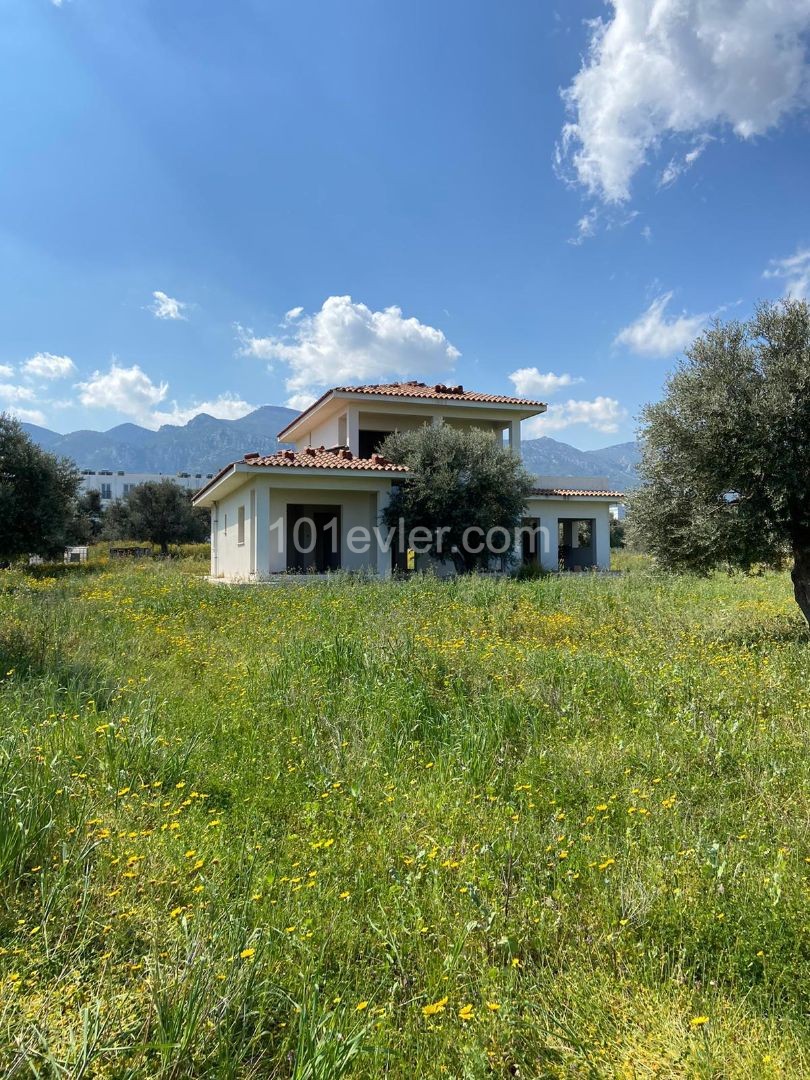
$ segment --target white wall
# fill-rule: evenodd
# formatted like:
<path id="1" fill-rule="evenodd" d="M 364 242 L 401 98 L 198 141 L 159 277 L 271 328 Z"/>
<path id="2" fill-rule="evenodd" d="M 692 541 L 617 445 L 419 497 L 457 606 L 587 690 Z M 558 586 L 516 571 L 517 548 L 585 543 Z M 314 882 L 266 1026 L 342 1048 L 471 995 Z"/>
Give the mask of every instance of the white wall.
<path id="1" fill-rule="evenodd" d="M 367 552 L 350 551 L 347 541 L 348 531 L 359 525 L 372 532 L 379 523 L 379 515 L 389 496 L 391 483 L 390 478 L 295 476 L 265 474 L 248 478 L 240 488 L 220 500 L 212 510 L 212 536 L 211 575 L 231 581 L 255 580 L 287 571 L 287 513 L 289 504 L 311 506 L 336 505 L 341 507 L 340 565 L 342 569 L 353 571 L 373 570 L 386 576 L 390 571 L 391 553 L 378 550 L 375 538 Z M 238 506 L 245 507 L 245 544 L 240 546 L 237 541 Z"/>
<path id="2" fill-rule="evenodd" d="M 245 484 L 241 488 L 220 500 L 211 510 L 212 520 L 211 574 L 215 577 L 223 577 L 229 580 L 249 580 L 251 565 L 249 539 L 250 541 L 250 526 L 249 515 L 250 509 L 249 484 Z M 245 541 L 241 546 L 238 542 L 238 513 L 240 505 L 245 508 Z"/>
<path id="3" fill-rule="evenodd" d="M 320 424 L 307 434 L 303 440 L 296 443 L 296 449 L 303 449 L 309 446 L 317 447 L 322 446 L 329 448 L 339 445 L 339 417 L 335 416 Z"/>
<path id="4" fill-rule="evenodd" d="M 558 524 L 561 519 L 594 520 L 595 565 L 601 570 L 610 570 L 610 517 L 608 500 L 592 500 L 576 498 L 553 498 L 535 497 L 528 501 L 527 516 L 539 518 L 540 528 L 548 531 L 541 534 L 542 544 L 539 561 L 545 569 L 556 571 L 558 567 Z"/>

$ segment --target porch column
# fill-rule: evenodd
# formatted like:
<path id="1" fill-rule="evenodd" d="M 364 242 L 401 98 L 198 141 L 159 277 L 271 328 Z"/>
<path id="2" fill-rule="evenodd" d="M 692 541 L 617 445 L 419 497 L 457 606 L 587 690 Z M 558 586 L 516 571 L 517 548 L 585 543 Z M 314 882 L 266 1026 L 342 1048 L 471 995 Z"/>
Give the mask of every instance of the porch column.
<path id="1" fill-rule="evenodd" d="M 270 486 L 259 483 L 256 486 L 256 496 L 255 509 L 256 513 L 255 552 L 255 576 L 258 580 L 268 576 L 270 569 Z"/>
<path id="2" fill-rule="evenodd" d="M 610 570 L 610 518 L 608 505 L 600 506 L 593 521 L 594 564 L 601 570 Z"/>
<path id="3" fill-rule="evenodd" d="M 376 520 L 375 525 L 379 531 L 373 534 L 376 538 L 377 550 L 376 566 L 378 576 L 382 578 L 390 578 L 392 573 L 391 565 L 392 561 L 391 548 L 385 549 L 381 541 L 388 531 L 383 524 L 382 519 L 383 513 L 390 501 L 390 487 L 376 491 Z"/>
<path id="4" fill-rule="evenodd" d="M 521 422 L 518 418 L 509 422 L 508 429 L 508 444 L 511 451 L 518 455 L 521 453 Z"/>
<path id="5" fill-rule="evenodd" d="M 556 573 L 559 569 L 559 557 L 558 553 L 559 543 L 558 539 L 559 521 L 557 514 L 548 514 L 541 511 L 540 524 L 540 534 L 538 538 L 539 548 L 539 561 L 542 569 Z"/>
<path id="6" fill-rule="evenodd" d="M 359 456 L 359 410 L 357 406 L 353 405 L 348 405 L 346 416 L 347 424 L 347 442 L 350 450 L 354 456 Z"/>

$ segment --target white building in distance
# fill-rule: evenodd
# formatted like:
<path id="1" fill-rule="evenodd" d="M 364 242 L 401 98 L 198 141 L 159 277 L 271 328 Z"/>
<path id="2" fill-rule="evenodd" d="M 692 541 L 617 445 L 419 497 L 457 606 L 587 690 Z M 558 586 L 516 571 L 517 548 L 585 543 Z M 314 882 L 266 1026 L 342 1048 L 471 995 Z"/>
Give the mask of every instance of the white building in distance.
<path id="1" fill-rule="evenodd" d="M 194 493 L 213 477 L 213 473 L 145 473 L 122 471 L 81 469 L 80 493 L 98 490 L 103 507 L 126 496 L 132 488 L 144 482 L 170 480 L 189 491 Z"/>

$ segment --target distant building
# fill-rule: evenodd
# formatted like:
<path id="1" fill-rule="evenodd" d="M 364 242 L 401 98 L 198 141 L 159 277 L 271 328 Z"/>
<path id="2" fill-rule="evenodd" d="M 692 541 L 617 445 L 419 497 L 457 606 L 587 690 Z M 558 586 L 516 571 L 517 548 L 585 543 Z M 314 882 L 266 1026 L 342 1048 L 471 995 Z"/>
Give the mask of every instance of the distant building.
<path id="1" fill-rule="evenodd" d="M 127 495 L 134 486 L 150 481 L 171 480 L 188 491 L 195 492 L 203 486 L 212 478 L 213 474 L 195 473 L 157 474 L 120 471 L 83 469 L 80 490 L 82 494 L 91 491 L 98 491 L 104 506 Z"/>

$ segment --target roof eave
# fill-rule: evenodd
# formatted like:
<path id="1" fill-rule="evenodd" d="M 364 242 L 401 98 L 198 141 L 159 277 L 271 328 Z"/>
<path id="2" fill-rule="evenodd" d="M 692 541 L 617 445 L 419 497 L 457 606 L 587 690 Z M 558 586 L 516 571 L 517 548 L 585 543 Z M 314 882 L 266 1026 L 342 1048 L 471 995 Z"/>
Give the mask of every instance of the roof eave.
<path id="1" fill-rule="evenodd" d="M 410 479 L 413 475 L 409 470 L 363 469 L 354 468 L 265 465 L 253 465 L 242 462 L 235 462 L 226 467 L 194 495 L 192 501 L 192 505 L 205 507 L 216 501 L 212 496 L 215 489 L 220 487 L 238 473 L 246 479 L 252 475 L 268 475 L 326 478 L 392 479 Z"/>

